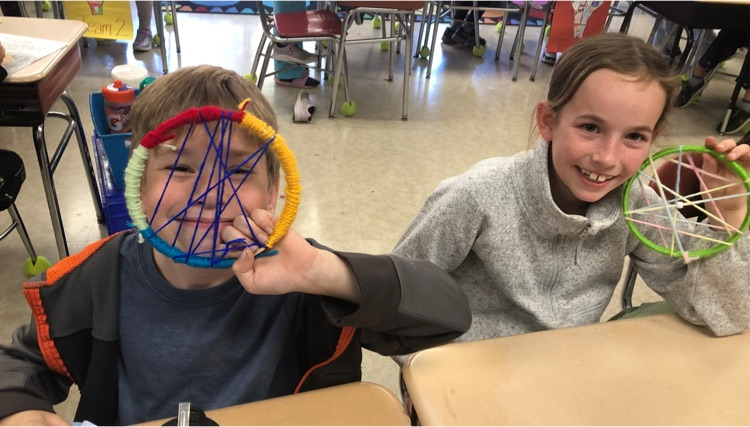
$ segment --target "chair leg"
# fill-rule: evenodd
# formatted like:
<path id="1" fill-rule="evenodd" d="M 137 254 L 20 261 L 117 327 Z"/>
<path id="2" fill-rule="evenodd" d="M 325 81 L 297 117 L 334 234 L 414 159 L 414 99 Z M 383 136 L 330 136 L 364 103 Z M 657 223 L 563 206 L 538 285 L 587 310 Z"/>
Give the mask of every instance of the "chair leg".
<path id="1" fill-rule="evenodd" d="M 164 29 L 163 20 L 160 1 L 153 1 L 153 13 L 157 29 L 157 33 L 160 39 L 160 50 L 163 64 L 163 74 L 167 75 L 168 71 L 168 59 L 165 44 L 166 46 L 166 39 L 164 33 Z"/>
<path id="2" fill-rule="evenodd" d="M 36 264 L 37 260 L 37 256 L 30 239 L 28 233 L 17 209 L 14 203 L 7 209 L 10 215 L 12 220 L 16 225 L 16 229 L 18 230 L 20 237 L 30 257 L 33 264 Z"/>
<path id="3" fill-rule="evenodd" d="M 256 81 L 256 85 L 259 80 L 260 75 L 258 73 L 258 64 L 259 66 L 261 56 L 265 47 L 266 47 L 266 43 L 268 38 L 265 33 L 261 33 L 261 38 L 256 51 L 250 71 L 251 75 L 255 77 Z"/>
<path id="4" fill-rule="evenodd" d="M 176 46 L 176 51 L 178 54 L 181 53 L 181 50 L 179 34 L 177 18 L 176 4 L 175 0 L 171 0 L 171 8 L 175 38 Z"/>
<path id="5" fill-rule="evenodd" d="M 412 58 L 408 55 L 405 55 L 404 74 L 403 79 L 404 79 L 402 99 L 402 120 L 408 120 L 409 96 L 410 79 L 411 67 L 411 62 Z M 404 23 L 408 24 L 408 28 L 404 28 L 406 41 L 406 51 L 411 53 L 414 28 L 416 21 L 416 14 L 414 11 L 404 15 Z"/>
<path id="6" fill-rule="evenodd" d="M 535 81 L 535 78 L 541 58 L 542 50 L 546 28 L 549 22 L 550 14 L 551 16 L 552 5 L 548 2 L 546 12 L 543 20 L 542 29 L 541 29 L 533 64 L 532 72 L 530 77 L 530 81 Z"/>
<path id="7" fill-rule="evenodd" d="M 274 46 L 273 42 L 269 39 L 266 47 L 266 51 L 264 55 L 262 67 L 260 72 L 258 76 L 258 81 L 257 85 L 260 91 L 262 90 L 269 64 L 273 47 Z"/>
<path id="8" fill-rule="evenodd" d="M 627 270 L 625 274 L 626 278 L 625 286 L 622 292 L 621 303 L 622 309 L 624 309 L 632 307 L 632 297 L 637 276 L 637 274 L 631 262 L 628 258 L 627 263 Z"/>
<path id="9" fill-rule="evenodd" d="M 499 59 L 503 41 L 504 39 L 505 32 L 507 27 L 507 20 L 506 18 L 508 13 L 506 11 L 506 13 L 503 17 L 503 24 L 500 30 L 495 55 L 495 60 L 498 61 Z"/>
<path id="10" fill-rule="evenodd" d="M 443 5 L 443 1 L 438 1 L 436 7 L 435 18 L 435 22 L 432 36 L 431 51 L 428 63 L 427 71 L 426 75 L 426 79 L 429 79 L 431 74 L 431 69 L 436 48 L 437 44 L 437 35 L 439 27 L 439 23 Z"/>
<path id="11" fill-rule="evenodd" d="M 529 13 L 531 6 L 526 4 L 523 10 L 521 20 L 518 27 L 518 39 L 515 51 L 515 55 L 514 70 L 512 78 L 513 82 L 517 81 L 518 71 L 519 71 L 522 53 L 523 41 Z"/>

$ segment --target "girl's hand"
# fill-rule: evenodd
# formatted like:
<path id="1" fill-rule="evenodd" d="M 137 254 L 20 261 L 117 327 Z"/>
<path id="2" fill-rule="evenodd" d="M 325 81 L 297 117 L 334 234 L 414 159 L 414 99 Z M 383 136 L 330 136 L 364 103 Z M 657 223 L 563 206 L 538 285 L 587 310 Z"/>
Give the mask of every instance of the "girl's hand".
<path id="1" fill-rule="evenodd" d="M 250 293 L 264 295 L 276 295 L 297 292 L 330 296 L 358 303 L 360 297 L 358 283 L 347 265 L 333 253 L 315 248 L 293 229 L 289 229 L 286 235 L 272 247 L 279 253 L 255 259 L 252 248 L 245 249 L 233 265 L 232 269 L 244 288 Z M 272 232 L 277 219 L 271 212 L 258 209 L 250 213 L 251 225 L 256 236 L 265 243 Z M 225 227 L 222 232 L 222 238 L 225 242 L 238 238 L 249 239 L 250 233 L 244 218 L 238 217 L 234 222 L 233 226 Z"/>
<path id="2" fill-rule="evenodd" d="M 704 174 L 704 180 L 708 189 L 721 188 L 710 193 L 710 198 L 718 198 L 727 196 L 743 194 L 747 192 L 744 185 L 739 184 L 726 187 L 729 181 L 739 182 L 739 178 L 731 171 L 722 165 L 711 155 L 703 154 L 703 171 L 726 178 L 726 180 L 710 176 Z M 738 196 L 720 200 L 705 202 L 706 209 L 717 217 L 722 218 L 727 223 L 738 229 L 747 215 L 747 197 Z M 705 146 L 720 153 L 724 153 L 728 161 L 738 161 L 746 170 L 750 170 L 750 146 L 743 144 L 738 146 L 734 140 L 726 139 L 717 143 L 714 137 L 706 137 Z M 713 218 L 709 217 L 709 223 L 723 227 L 724 224 Z"/>

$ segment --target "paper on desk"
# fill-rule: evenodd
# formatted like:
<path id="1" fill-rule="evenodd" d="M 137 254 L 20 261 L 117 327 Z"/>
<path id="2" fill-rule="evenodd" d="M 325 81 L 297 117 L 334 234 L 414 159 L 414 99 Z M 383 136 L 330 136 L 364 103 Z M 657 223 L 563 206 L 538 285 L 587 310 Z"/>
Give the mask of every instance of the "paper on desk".
<path id="1" fill-rule="evenodd" d="M 21 36 L 4 33 L 0 33 L 0 40 L 6 51 L 6 55 L 2 62 L 3 66 L 10 76 L 19 70 L 56 51 L 66 46 L 67 42 L 58 41 L 33 37 Z"/>

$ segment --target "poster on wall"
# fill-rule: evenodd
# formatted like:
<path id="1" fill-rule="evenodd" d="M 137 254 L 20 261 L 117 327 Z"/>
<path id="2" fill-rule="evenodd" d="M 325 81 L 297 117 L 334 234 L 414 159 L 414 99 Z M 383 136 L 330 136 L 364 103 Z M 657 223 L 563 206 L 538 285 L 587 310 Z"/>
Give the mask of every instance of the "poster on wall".
<path id="1" fill-rule="evenodd" d="M 130 2 L 126 1 L 67 1 L 63 2 L 65 9 L 66 18 L 76 20 L 82 21 L 88 25 L 88 31 L 82 36 L 103 39 L 113 39 L 129 41 L 133 39 L 133 25 Z"/>
<path id="2" fill-rule="evenodd" d="M 600 33 L 604 30 L 610 7 L 610 1 L 556 1 L 547 48 L 547 52 L 564 52 L 578 40 Z"/>

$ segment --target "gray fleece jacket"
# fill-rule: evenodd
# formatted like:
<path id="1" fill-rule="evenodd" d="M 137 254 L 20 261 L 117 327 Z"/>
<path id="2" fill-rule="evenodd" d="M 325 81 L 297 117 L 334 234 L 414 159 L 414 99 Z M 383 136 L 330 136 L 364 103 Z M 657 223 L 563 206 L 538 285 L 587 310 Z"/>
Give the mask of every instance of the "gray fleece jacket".
<path id="1" fill-rule="evenodd" d="M 493 158 L 478 163 L 465 173 L 442 182 L 429 198 L 394 250 L 397 255 L 431 261 L 449 272 L 461 285 L 469 298 L 473 316 L 471 329 L 455 341 L 469 341 L 594 323 L 598 322 L 609 302 L 621 276 L 625 256 L 630 256 L 638 273 L 651 288 L 674 305 L 679 314 L 691 323 L 708 327 L 718 336 L 737 334 L 750 326 L 750 236 L 744 235 L 731 248 L 716 255 L 687 263 L 658 253 L 642 244 L 627 228 L 620 205 L 622 187 L 590 206 L 585 216 L 564 214 L 556 205 L 551 196 L 548 172 L 548 142 L 541 141 L 532 149 L 507 158 Z"/>

